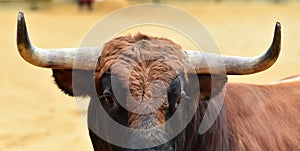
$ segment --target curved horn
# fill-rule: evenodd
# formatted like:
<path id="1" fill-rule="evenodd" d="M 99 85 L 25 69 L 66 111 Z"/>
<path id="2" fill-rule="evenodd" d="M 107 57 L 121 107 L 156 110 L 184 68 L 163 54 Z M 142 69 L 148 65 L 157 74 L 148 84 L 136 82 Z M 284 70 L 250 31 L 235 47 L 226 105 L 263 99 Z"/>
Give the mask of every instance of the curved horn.
<path id="1" fill-rule="evenodd" d="M 223 67 L 220 65 L 224 65 L 226 70 L 225 72 L 229 75 L 240 75 L 251 74 L 266 70 L 273 65 L 276 61 L 278 57 L 280 52 L 281 38 L 281 26 L 279 22 L 277 22 L 275 27 L 275 31 L 273 40 L 271 45 L 267 52 L 259 56 L 255 57 L 246 57 L 228 56 L 211 53 L 206 52 L 192 51 L 188 51 L 184 50 L 185 57 L 186 61 L 190 63 L 188 68 L 190 72 L 195 72 L 198 74 L 222 74 L 222 70 L 209 70 L 213 68 L 218 68 Z"/>
<path id="2" fill-rule="evenodd" d="M 19 12 L 18 16 L 17 31 L 17 44 L 18 50 L 21 56 L 28 62 L 36 66 L 47 68 L 60 69 L 78 69 L 91 70 L 95 69 L 95 66 L 97 62 L 98 58 L 101 53 L 102 49 L 100 48 L 74 48 L 52 49 L 44 49 L 38 48 L 31 44 L 27 31 L 25 20 L 23 12 Z"/>

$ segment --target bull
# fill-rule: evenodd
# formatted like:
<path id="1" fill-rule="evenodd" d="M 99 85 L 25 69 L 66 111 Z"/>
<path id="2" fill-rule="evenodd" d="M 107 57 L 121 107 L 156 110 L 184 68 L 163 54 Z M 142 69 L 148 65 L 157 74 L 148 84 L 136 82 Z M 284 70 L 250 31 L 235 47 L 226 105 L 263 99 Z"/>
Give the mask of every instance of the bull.
<path id="1" fill-rule="evenodd" d="M 96 50 L 101 48 L 83 48 L 43 49 L 34 46 L 30 42 L 23 13 L 21 11 L 18 16 L 17 39 L 17 45 L 20 55 L 28 62 L 36 66 L 52 69 L 54 78 L 57 85 L 62 91 L 71 96 L 85 96 L 89 95 L 91 99 L 88 111 L 88 119 L 89 133 L 94 150 L 101 151 L 111 150 L 116 151 L 140 150 L 145 151 L 167 151 L 240 150 L 300 150 L 300 80 L 294 77 L 272 84 L 260 85 L 237 83 L 227 83 L 227 75 L 245 75 L 264 71 L 273 65 L 279 56 L 281 40 L 281 23 L 276 23 L 274 36 L 271 46 L 264 54 L 254 57 L 243 57 L 219 55 L 205 52 L 184 50 L 179 45 L 168 39 L 154 37 L 142 34 L 138 34 L 134 36 L 123 36 L 115 38 L 107 42 L 100 52 Z M 131 137 L 125 138 L 126 143 L 132 144 L 130 148 L 119 146 L 105 140 L 97 134 L 97 130 L 117 131 L 117 129 L 111 130 L 102 119 L 102 115 L 97 115 L 100 104 L 107 115 L 119 124 L 134 130 L 138 129 L 151 130 L 146 132 L 138 133 Z M 224 101 L 218 116 L 209 129 L 202 134 L 198 133 L 198 129 L 208 107 L 210 101 L 218 102 Z M 190 110 L 194 110 L 190 120 L 178 134 L 168 140 L 168 129 L 176 129 L 181 123 L 181 118 L 190 114 Z M 217 70 L 210 70 L 208 66 L 210 62 L 217 64 L 224 64 L 225 75 Z M 179 120 L 169 125 L 165 123 L 174 116 L 178 116 Z M 196 82 L 200 89 L 193 89 Z M 151 147 L 151 141 L 159 144 Z M 124 140 L 124 136 L 120 136 L 120 141 Z M 178 107 L 186 102 L 185 107 Z M 140 147 L 141 143 L 147 145 Z M 180 110 L 179 114 L 174 114 Z"/>

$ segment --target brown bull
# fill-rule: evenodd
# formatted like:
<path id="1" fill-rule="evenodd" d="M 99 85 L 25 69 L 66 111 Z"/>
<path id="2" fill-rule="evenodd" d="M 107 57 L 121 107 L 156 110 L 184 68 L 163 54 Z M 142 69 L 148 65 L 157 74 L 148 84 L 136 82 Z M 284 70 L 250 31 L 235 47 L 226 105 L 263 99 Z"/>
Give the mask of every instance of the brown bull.
<path id="1" fill-rule="evenodd" d="M 91 96 L 91 100 L 88 113 L 88 122 L 92 144 L 95 150 L 100 151 L 112 150 L 117 151 L 128 150 L 158 151 L 237 150 L 300 150 L 300 80 L 294 77 L 273 84 L 261 85 L 227 83 L 227 75 L 242 75 L 255 73 L 266 70 L 276 61 L 280 51 L 281 36 L 279 23 L 276 24 L 274 39 L 270 48 L 265 54 L 257 57 L 245 57 L 223 56 L 210 53 L 184 50 L 177 44 L 165 38 L 158 38 L 140 34 L 133 36 L 125 36 L 116 38 L 106 43 L 103 49 L 94 48 L 41 49 L 31 45 L 27 32 L 24 17 L 20 12 L 18 19 L 18 26 L 17 41 L 19 52 L 24 59 L 34 65 L 42 67 L 52 68 L 54 77 L 58 87 L 71 96 Z M 119 146 L 103 139 L 103 136 L 120 131 L 107 126 L 102 114 L 98 115 L 100 103 L 108 116 L 119 124 L 132 129 L 132 137 L 125 138 L 120 135 L 120 140 L 128 143 L 130 147 Z M 213 108 L 218 106 L 219 102 L 225 101 L 217 118 L 209 129 L 203 134 L 198 133 L 198 129 L 211 100 L 214 101 Z M 169 129 L 175 129 L 181 125 L 184 118 L 192 114 L 191 118 L 181 131 L 169 140 Z M 209 69 L 210 61 L 214 65 L 222 64 L 225 72 Z M 175 116 L 178 120 L 169 125 L 165 123 Z M 151 130 L 136 133 L 138 129 Z M 103 134 L 98 134 L 100 130 L 105 130 Z M 73 64 L 75 57 L 77 62 Z"/>

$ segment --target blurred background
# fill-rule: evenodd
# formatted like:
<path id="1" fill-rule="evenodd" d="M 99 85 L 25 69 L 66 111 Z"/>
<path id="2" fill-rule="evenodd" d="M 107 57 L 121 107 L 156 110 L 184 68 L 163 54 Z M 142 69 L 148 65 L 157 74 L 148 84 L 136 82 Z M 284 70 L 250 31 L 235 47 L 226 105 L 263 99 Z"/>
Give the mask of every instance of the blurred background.
<path id="1" fill-rule="evenodd" d="M 16 27 L 18 10 L 24 11 L 31 40 L 36 46 L 44 48 L 79 47 L 82 39 L 92 26 L 103 17 L 119 9 L 132 5 L 153 2 L 172 5 L 180 8 L 194 16 L 203 23 L 216 41 L 222 54 L 242 56 L 254 56 L 263 53 L 269 46 L 273 37 L 275 22 L 280 21 L 282 25 L 282 52 L 276 64 L 266 71 L 252 75 L 242 76 L 229 76 L 229 82 L 242 82 L 260 84 L 266 84 L 300 72 L 300 18 L 300 1 L 296 0 L 152 0 L 95 0 L 90 8 L 87 4 L 80 7 L 78 1 L 72 0 L 63 1 L 59 0 L 0 0 L 0 66 L 1 70 L 0 83 L 0 150 L 11 151 L 55 151 L 70 150 L 75 151 L 92 150 L 87 127 L 81 117 L 74 99 L 63 94 L 53 82 L 51 70 L 34 67 L 23 60 L 18 53 L 16 45 Z M 81 113 L 85 113 L 85 109 L 81 109 Z"/>

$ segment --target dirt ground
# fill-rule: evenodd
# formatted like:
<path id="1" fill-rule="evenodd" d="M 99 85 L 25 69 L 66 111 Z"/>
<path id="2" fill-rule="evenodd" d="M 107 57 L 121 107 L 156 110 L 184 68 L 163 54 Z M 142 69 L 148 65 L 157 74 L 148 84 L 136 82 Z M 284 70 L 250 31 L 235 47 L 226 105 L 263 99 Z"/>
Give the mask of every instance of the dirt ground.
<path id="1" fill-rule="evenodd" d="M 89 29 L 101 18 L 114 10 L 131 5 L 130 1 L 104 1 L 96 4 L 92 12 L 78 10 L 77 5 L 72 3 L 49 3 L 41 5 L 40 9 L 33 11 L 28 8 L 28 4 L 20 3 L 0 3 L 0 66 L 1 70 L 0 83 L 0 150 L 11 151 L 57 151 L 70 150 L 75 151 L 92 150 L 86 125 L 80 116 L 74 99 L 63 94 L 54 84 L 50 70 L 35 67 L 22 60 L 17 51 L 16 44 L 16 24 L 18 10 L 24 10 L 32 42 L 39 47 L 77 47 Z M 217 42 L 220 49 L 223 54 L 243 56 L 253 56 L 263 53 L 269 46 L 272 39 L 275 22 L 280 21 L 282 25 L 282 52 L 276 64 L 268 70 L 257 74 L 245 76 L 230 76 L 229 82 L 242 82 L 262 84 L 271 82 L 300 72 L 300 47 L 299 43 L 300 37 L 300 18 L 300 3 L 293 2 L 278 4 L 263 2 L 224 2 L 220 3 L 210 2 L 199 2 L 187 3 L 173 2 L 168 3 L 179 7 L 193 15 L 204 24 Z"/>

